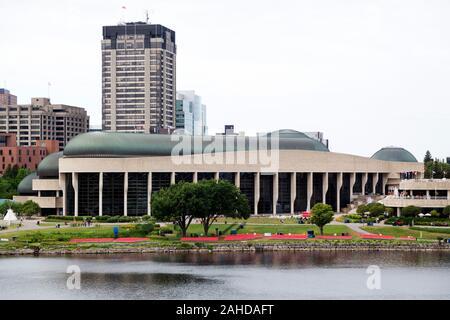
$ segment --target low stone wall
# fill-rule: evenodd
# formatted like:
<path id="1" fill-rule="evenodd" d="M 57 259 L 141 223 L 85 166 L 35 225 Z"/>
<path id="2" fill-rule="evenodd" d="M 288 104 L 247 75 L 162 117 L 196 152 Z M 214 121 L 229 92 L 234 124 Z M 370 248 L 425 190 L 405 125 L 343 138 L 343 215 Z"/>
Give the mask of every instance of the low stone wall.
<path id="1" fill-rule="evenodd" d="M 226 252 L 263 252 L 286 251 L 314 251 L 318 250 L 331 251 L 446 251 L 450 252 L 450 244 L 428 243 L 408 243 L 402 244 L 394 243 L 357 243 L 335 242 L 322 242 L 318 243 L 306 242 L 301 243 L 289 244 L 210 244 L 199 247 L 193 245 L 189 248 L 171 247 L 122 247 L 100 248 L 82 248 L 68 249 L 64 248 L 58 249 L 32 249 L 0 250 L 0 255 L 66 255 L 89 254 L 119 254 L 132 253 L 136 254 L 147 253 L 203 253 Z"/>

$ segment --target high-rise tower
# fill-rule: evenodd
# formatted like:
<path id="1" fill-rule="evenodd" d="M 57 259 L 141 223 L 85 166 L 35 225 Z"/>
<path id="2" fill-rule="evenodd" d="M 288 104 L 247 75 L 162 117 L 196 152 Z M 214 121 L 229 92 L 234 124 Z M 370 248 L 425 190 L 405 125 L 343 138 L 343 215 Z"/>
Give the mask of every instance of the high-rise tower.
<path id="1" fill-rule="evenodd" d="M 113 26 L 103 26 L 102 55 L 102 129 L 106 131 L 153 133 L 169 133 L 175 129 L 176 77 L 176 55 L 175 32 L 161 25 L 142 22 L 134 22 Z"/>

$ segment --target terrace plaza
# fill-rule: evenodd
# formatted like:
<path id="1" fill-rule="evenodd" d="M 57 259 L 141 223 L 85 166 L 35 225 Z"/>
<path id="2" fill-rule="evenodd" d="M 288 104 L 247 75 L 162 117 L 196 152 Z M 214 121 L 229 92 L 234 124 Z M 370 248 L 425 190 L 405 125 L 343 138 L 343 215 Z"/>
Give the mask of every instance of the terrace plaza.
<path id="1" fill-rule="evenodd" d="M 331 152 L 322 143 L 294 130 L 281 130 L 256 137 L 224 136 L 205 137 L 149 134 L 94 132 L 80 135 L 70 141 L 63 152 L 51 154 L 40 163 L 37 172 L 26 177 L 19 185 L 19 195 L 13 199 L 21 202 L 30 199 L 41 205 L 43 214 L 83 215 L 126 215 L 131 216 L 151 214 L 151 198 L 153 193 L 180 181 L 196 182 L 202 179 L 223 179 L 234 183 L 247 197 L 253 214 L 291 214 L 310 209 L 315 203 L 322 202 L 332 205 L 335 211 L 345 208 L 352 200 L 363 195 L 384 195 L 399 186 L 402 178 L 422 178 L 424 168 L 411 153 L 401 148 L 390 147 L 381 149 L 370 158 Z"/>

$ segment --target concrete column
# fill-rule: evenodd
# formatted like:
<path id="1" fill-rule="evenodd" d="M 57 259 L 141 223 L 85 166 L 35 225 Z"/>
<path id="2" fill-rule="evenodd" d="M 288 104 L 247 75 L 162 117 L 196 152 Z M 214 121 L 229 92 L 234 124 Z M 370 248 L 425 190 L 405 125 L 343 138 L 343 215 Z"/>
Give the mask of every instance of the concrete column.
<path id="1" fill-rule="evenodd" d="M 310 172 L 308 173 L 307 174 L 307 211 L 310 211 L 311 209 L 311 200 L 313 193 L 313 174 L 314 173 Z"/>
<path id="2" fill-rule="evenodd" d="M 343 183 L 343 173 L 341 172 L 340 171 L 337 175 L 337 189 L 336 193 L 337 205 L 337 210 L 338 214 L 341 210 L 340 195 L 340 193 Z"/>
<path id="3" fill-rule="evenodd" d="M 240 188 L 240 172 L 236 172 L 235 175 L 235 186 L 238 188 Z"/>
<path id="4" fill-rule="evenodd" d="M 260 174 L 258 171 L 256 174 L 255 172 L 254 185 L 254 214 L 257 215 L 258 213 L 258 205 L 260 197 Z"/>
<path id="5" fill-rule="evenodd" d="M 67 214 L 67 205 L 66 186 L 66 174 L 64 173 L 60 173 L 59 176 L 59 184 L 62 191 L 63 205 L 63 216 L 66 216 Z"/>
<path id="6" fill-rule="evenodd" d="M 127 216 L 127 202 L 128 184 L 128 172 L 125 172 L 124 179 L 124 210 L 124 216 Z"/>
<path id="7" fill-rule="evenodd" d="M 328 189 L 329 181 L 328 176 L 328 172 L 324 173 L 323 172 L 323 177 L 322 182 L 323 180 L 322 188 L 322 192 L 323 196 L 322 203 L 326 204 L 326 196 Z"/>
<path id="8" fill-rule="evenodd" d="M 196 183 L 198 182 L 198 172 L 194 172 L 193 175 L 193 182 Z"/>
<path id="9" fill-rule="evenodd" d="M 362 179 L 362 193 L 360 194 L 365 195 L 365 187 L 367 183 L 368 178 L 368 174 L 366 171 L 364 174 L 363 172 Z"/>
<path id="10" fill-rule="evenodd" d="M 294 209 L 297 192 L 296 191 L 296 185 L 297 187 L 296 181 L 296 177 L 297 173 L 296 172 L 292 172 L 291 175 L 291 180 L 290 185 L 291 189 L 290 202 L 290 213 L 293 214 L 295 210 Z"/>
<path id="11" fill-rule="evenodd" d="M 389 174 L 387 173 L 383 173 L 383 184 L 382 189 L 383 187 L 382 194 L 385 195 L 386 193 L 386 187 L 388 179 Z"/>
<path id="12" fill-rule="evenodd" d="M 151 216 L 151 207 L 152 189 L 152 172 L 149 172 L 148 175 L 148 202 L 147 215 Z"/>
<path id="13" fill-rule="evenodd" d="M 350 174 L 350 201 L 352 201 L 353 195 L 353 188 L 356 181 L 356 174 L 357 173 L 353 172 L 351 173 Z"/>
<path id="14" fill-rule="evenodd" d="M 219 172 L 215 172 L 214 176 L 214 180 L 216 181 L 220 181 L 219 180 L 220 177 Z"/>
<path id="15" fill-rule="evenodd" d="M 447 194 L 447 199 L 450 200 L 450 192 L 448 189 Z"/>
<path id="16" fill-rule="evenodd" d="M 74 190 L 74 216 L 78 216 L 78 199 L 79 195 L 78 188 L 78 173 L 74 172 L 72 172 L 72 183 Z"/>
<path id="17" fill-rule="evenodd" d="M 273 176 L 273 215 L 275 215 L 277 214 L 276 209 L 277 209 L 277 205 L 279 193 L 279 177 L 278 173 L 275 173 Z"/>
<path id="18" fill-rule="evenodd" d="M 373 181 L 372 185 L 373 189 L 373 193 L 376 194 L 376 186 L 378 182 L 379 178 L 379 173 L 374 173 L 373 176 L 372 183 Z"/>
<path id="19" fill-rule="evenodd" d="M 41 192 L 42 191 L 38 190 L 38 197 L 41 197 Z"/>
<path id="20" fill-rule="evenodd" d="M 103 201 L 102 197 L 103 193 L 103 172 L 100 172 L 99 175 L 99 213 L 98 211 L 99 216 L 102 216 L 103 214 Z"/>
<path id="21" fill-rule="evenodd" d="M 170 183 L 171 185 L 175 184 L 175 172 L 171 172 L 171 179 Z"/>
<path id="22" fill-rule="evenodd" d="M 396 211 L 397 213 L 397 217 L 400 217 L 401 215 L 401 211 L 400 207 L 397 207 Z"/>

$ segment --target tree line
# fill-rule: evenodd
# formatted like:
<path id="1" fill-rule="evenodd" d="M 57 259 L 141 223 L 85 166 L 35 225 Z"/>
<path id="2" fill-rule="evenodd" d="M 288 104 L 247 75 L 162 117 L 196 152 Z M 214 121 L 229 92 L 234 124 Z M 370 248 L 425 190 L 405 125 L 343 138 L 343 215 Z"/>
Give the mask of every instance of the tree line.
<path id="1" fill-rule="evenodd" d="M 0 178 L 0 199 L 12 199 L 13 196 L 17 194 L 17 188 L 19 184 L 22 180 L 24 178 L 32 172 L 25 168 L 20 168 L 16 166 L 8 166 L 3 174 Z"/>
<path id="2" fill-rule="evenodd" d="M 427 151 L 424 158 L 424 177 L 427 179 L 435 178 L 434 179 L 450 178 L 450 164 L 446 163 L 446 161 L 445 160 L 441 160 L 437 158 L 433 158 L 430 152 L 431 151 Z"/>

